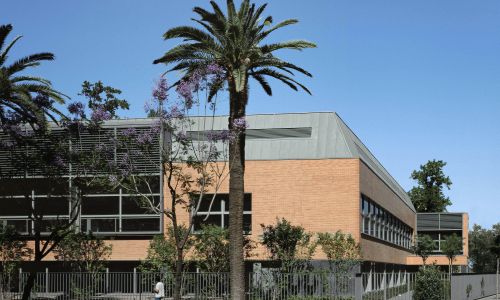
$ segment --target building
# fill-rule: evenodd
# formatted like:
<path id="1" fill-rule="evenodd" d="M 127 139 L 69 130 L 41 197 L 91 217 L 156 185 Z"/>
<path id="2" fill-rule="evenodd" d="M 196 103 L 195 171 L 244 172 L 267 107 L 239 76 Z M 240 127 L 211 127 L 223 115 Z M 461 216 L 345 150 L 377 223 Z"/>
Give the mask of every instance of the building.
<path id="1" fill-rule="evenodd" d="M 283 217 L 311 232 L 334 232 L 338 230 L 349 233 L 360 243 L 364 262 L 362 270 L 402 270 L 419 262 L 412 254 L 411 247 L 416 231 L 424 230 L 424 217 L 418 218 L 415 210 L 405 191 L 336 113 L 294 113 L 270 115 L 254 115 L 246 117 L 250 127 L 247 131 L 245 183 L 246 200 L 244 216 L 245 230 L 253 240 L 257 240 L 262 232 L 260 224 L 274 224 L 277 218 Z M 110 265 L 118 270 L 134 267 L 146 254 L 146 250 L 152 235 L 161 233 L 166 220 L 160 214 L 150 214 L 131 201 L 134 196 L 119 191 L 99 191 L 84 198 L 79 222 L 81 230 L 90 230 L 106 238 L 114 246 Z M 14 225 L 22 232 L 29 233 L 30 222 L 26 217 L 26 207 L 29 203 L 12 208 L 8 199 L 23 199 L 15 183 L 16 179 L 11 177 L 12 184 L 3 179 L 0 192 L 0 222 Z M 225 227 L 229 219 L 227 185 L 218 194 L 207 222 Z M 106 125 L 107 134 L 112 135 L 129 127 L 145 131 L 152 122 L 146 119 L 109 121 Z M 46 214 L 47 218 L 69 217 L 67 206 L 62 200 L 61 206 Z M 215 117 L 207 127 L 220 130 L 227 127 L 227 117 Z M 258 248 L 251 260 L 255 262 L 267 261 L 267 255 L 263 248 Z M 44 198 L 43 187 L 31 191 L 34 198 Z M 462 235 L 467 238 L 466 215 L 460 230 Z M 30 179 L 40 182 L 46 180 L 32 173 Z M 0 157 L 0 167 L 6 168 L 9 161 Z M 157 187 L 159 202 L 163 197 L 159 183 Z M 120 151 L 115 148 L 115 159 L 119 159 Z M 159 174 L 159 170 L 149 170 L 149 174 Z M 89 143 L 95 141 L 96 137 L 88 136 Z M 320 260 L 325 259 L 320 253 L 314 258 Z M 463 254 L 466 260 L 467 248 L 465 243 Z M 198 221 L 207 212 L 202 209 Z M 454 264 L 464 264 L 463 258 Z M 50 186 L 51 182 L 44 182 L 44 187 Z M 201 132 L 190 132 L 199 136 Z M 196 124 L 201 124 L 199 117 Z M 144 168 L 152 167 L 145 164 Z"/>

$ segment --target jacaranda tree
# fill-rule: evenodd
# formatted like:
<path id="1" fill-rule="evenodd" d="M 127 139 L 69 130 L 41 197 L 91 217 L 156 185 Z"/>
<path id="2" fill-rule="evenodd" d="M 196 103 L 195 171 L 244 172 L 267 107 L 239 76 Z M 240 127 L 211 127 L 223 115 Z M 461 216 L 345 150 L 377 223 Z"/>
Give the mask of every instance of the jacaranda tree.
<path id="1" fill-rule="evenodd" d="M 54 54 L 46 52 L 33 54 L 16 60 L 11 64 L 7 66 L 6 62 L 10 51 L 21 36 L 14 38 L 10 43 L 6 44 L 6 38 L 13 29 L 12 25 L 0 25 L 0 127 L 7 131 L 9 126 L 14 125 L 21 122 L 30 124 L 35 129 L 44 129 L 46 125 L 46 121 L 47 117 L 54 121 L 58 120 L 63 115 L 52 105 L 56 103 L 64 103 L 65 96 L 61 93 L 53 89 L 50 81 L 46 79 L 25 74 L 27 69 L 38 66 L 43 61 L 49 61 L 54 60 Z"/>
<path id="2" fill-rule="evenodd" d="M 183 71 L 185 76 L 176 83 L 180 84 L 191 77 L 192 73 L 204 66 L 213 63 L 223 68 L 225 75 L 209 89 L 209 99 L 220 89 L 227 87 L 229 91 L 229 112 L 228 127 L 231 132 L 235 127 L 243 128 L 231 142 L 229 148 L 230 177 L 229 182 L 229 209 L 231 217 L 229 221 L 230 251 L 231 295 L 232 299 L 244 299 L 243 229 L 243 214 L 245 155 L 245 123 L 246 108 L 249 98 L 249 78 L 256 80 L 268 95 L 272 95 L 272 90 L 267 78 L 275 78 L 295 90 L 302 89 L 310 93 L 306 87 L 293 78 L 295 72 L 310 76 L 309 72 L 298 66 L 274 56 L 277 50 L 288 49 L 299 50 L 316 47 L 314 43 L 302 40 L 297 40 L 266 44 L 265 40 L 276 30 L 289 25 L 295 24 L 299 21 L 295 19 L 285 20 L 273 26 L 273 20 L 271 16 L 262 17 L 267 4 L 257 6 L 248 0 L 243 0 L 238 10 L 232 0 L 227 0 L 227 9 L 224 13 L 216 2 L 211 1 L 212 12 L 196 6 L 194 10 L 200 19 L 193 19 L 201 28 L 182 26 L 169 29 L 164 35 L 164 39 L 182 38 L 183 42 L 172 48 L 154 62 L 173 66 L 169 71 Z"/>

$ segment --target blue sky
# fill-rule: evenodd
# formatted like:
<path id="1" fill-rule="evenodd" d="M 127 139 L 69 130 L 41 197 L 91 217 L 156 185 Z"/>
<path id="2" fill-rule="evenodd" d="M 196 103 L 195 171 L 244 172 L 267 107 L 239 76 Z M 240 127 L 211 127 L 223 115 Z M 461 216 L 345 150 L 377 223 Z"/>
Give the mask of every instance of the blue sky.
<path id="1" fill-rule="evenodd" d="M 254 85 L 248 109 L 248 113 L 269 113 L 319 111 L 336 111 L 407 191 L 413 184 L 409 177 L 411 171 L 430 159 L 441 159 L 449 163 L 445 170 L 454 183 L 448 194 L 454 204 L 448 210 L 469 212 L 471 221 L 488 227 L 500 221 L 500 0 L 467 1 L 457 0 L 384 1 L 322 0 L 309 1 L 289 0 L 272 0 L 267 11 L 277 21 L 287 18 L 299 18 L 301 23 L 275 33 L 271 40 L 307 39 L 317 43 L 319 48 L 300 52 L 281 52 L 282 57 L 301 65 L 313 73 L 314 78 L 301 78 L 312 90 L 313 96 L 295 92 L 275 82 L 273 97 L 268 97 Z M 53 81 L 54 86 L 76 100 L 82 82 L 100 80 L 123 91 L 124 96 L 133 106 L 126 116 L 143 116 L 143 102 L 149 99 L 154 80 L 165 70 L 165 66 L 153 65 L 152 61 L 176 43 L 163 41 L 161 35 L 172 26 L 191 24 L 193 5 L 208 7 L 208 1 L 162 0 L 137 1 L 125 0 L 47 1 L 3 0 L 0 12 L 0 23 L 13 23 L 15 35 L 25 35 L 13 51 L 15 57 L 41 51 L 56 53 L 57 60 L 39 68 L 36 73 Z"/>

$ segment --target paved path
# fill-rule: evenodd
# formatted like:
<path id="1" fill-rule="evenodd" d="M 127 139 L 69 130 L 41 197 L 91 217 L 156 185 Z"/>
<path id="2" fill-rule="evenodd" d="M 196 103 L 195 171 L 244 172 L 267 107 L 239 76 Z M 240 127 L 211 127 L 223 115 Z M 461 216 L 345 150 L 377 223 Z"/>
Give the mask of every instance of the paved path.
<path id="1" fill-rule="evenodd" d="M 488 297 L 477 299 L 478 300 L 495 300 L 496 298 L 495 297 L 497 296 L 493 295 Z"/>

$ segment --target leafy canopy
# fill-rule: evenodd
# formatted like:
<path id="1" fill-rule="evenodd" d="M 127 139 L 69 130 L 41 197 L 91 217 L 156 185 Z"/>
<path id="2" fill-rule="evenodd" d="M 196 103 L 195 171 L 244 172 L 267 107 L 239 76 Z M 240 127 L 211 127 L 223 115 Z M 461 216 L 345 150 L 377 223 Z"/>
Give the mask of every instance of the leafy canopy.
<path id="1" fill-rule="evenodd" d="M 36 129 L 46 129 L 47 117 L 56 122 L 59 117 L 63 117 L 62 113 L 54 107 L 54 103 L 63 103 L 66 96 L 52 88 L 52 84 L 49 80 L 39 77 L 30 75 L 25 73 L 35 67 L 39 66 L 42 61 L 53 61 L 55 56 L 51 53 L 45 52 L 33 54 L 17 59 L 11 64 L 5 64 L 13 47 L 23 36 L 18 36 L 8 43 L 6 40 L 13 28 L 11 24 L 0 26 L 0 129 L 8 130 L 9 126 L 16 125 L 20 123 L 27 123 Z"/>
<path id="2" fill-rule="evenodd" d="M 446 211 L 446 207 L 452 204 L 448 197 L 444 196 L 443 189 L 446 188 L 449 190 L 452 183 L 449 177 L 444 174 L 443 169 L 446 165 L 446 162 L 439 160 L 430 160 L 424 165 L 420 165 L 420 170 L 416 170 L 412 172 L 411 177 L 413 180 L 417 181 L 417 186 L 412 188 L 408 193 L 414 205 L 417 212 L 441 212 Z"/>
<path id="3" fill-rule="evenodd" d="M 472 229 L 469 233 L 469 258 L 472 264 L 473 271 L 477 273 L 494 273 L 496 270 L 496 256 L 495 249 L 500 248 L 500 241 L 498 237 L 500 236 L 500 223 L 498 223 L 493 225 L 491 229 L 483 228 L 480 225 L 474 224 Z"/>
<path id="4" fill-rule="evenodd" d="M 416 255 L 421 257 L 423 261 L 423 265 L 425 266 L 427 258 L 431 255 L 434 250 L 436 250 L 436 244 L 434 240 L 428 235 L 423 234 L 425 235 L 419 235 L 417 236 L 415 245 L 412 248 L 415 254 Z"/>
<path id="5" fill-rule="evenodd" d="M 222 88 L 226 79 L 235 88 L 236 92 L 241 92 L 247 88 L 249 77 L 255 79 L 268 95 L 272 95 L 272 89 L 266 78 L 273 78 L 280 81 L 295 90 L 302 89 L 310 93 L 306 87 L 294 79 L 295 72 L 310 76 L 309 72 L 294 64 L 283 60 L 275 56 L 276 51 L 284 49 L 300 50 L 317 47 L 314 43 L 303 40 L 295 40 L 265 44 L 264 40 L 273 32 L 283 27 L 298 23 L 297 19 L 288 19 L 273 25 L 273 18 L 269 16 L 263 16 L 267 4 L 257 6 L 248 0 L 243 0 L 238 10 L 232 0 L 227 0 L 227 13 L 224 13 L 215 1 L 210 1 L 212 8 L 211 12 L 199 7 L 193 9 L 199 18 L 193 19 L 201 28 L 186 26 L 175 27 L 164 33 L 164 40 L 180 38 L 184 41 L 172 48 L 153 63 L 175 64 L 169 71 L 184 71 L 186 79 L 199 68 L 214 63 L 222 67 L 226 74 L 219 82 L 210 88 L 209 99 L 215 94 L 217 90 Z"/>

